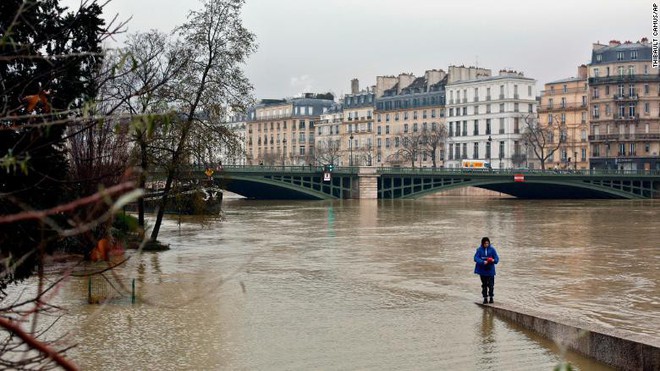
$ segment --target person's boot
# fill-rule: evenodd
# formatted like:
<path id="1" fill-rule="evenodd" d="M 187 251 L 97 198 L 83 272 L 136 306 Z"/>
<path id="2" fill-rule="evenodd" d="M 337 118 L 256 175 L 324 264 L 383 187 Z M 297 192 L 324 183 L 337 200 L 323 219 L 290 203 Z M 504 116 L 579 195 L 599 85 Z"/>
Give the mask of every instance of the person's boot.
<path id="1" fill-rule="evenodd" d="M 489 304 L 490 302 L 491 304 L 494 303 L 493 298 L 493 296 L 490 296 Z M 485 302 L 485 299 L 484 300 Z"/>
<path id="2" fill-rule="evenodd" d="M 487 304 L 488 302 L 487 298 L 485 297 L 484 296 L 483 303 L 483 304 Z"/>

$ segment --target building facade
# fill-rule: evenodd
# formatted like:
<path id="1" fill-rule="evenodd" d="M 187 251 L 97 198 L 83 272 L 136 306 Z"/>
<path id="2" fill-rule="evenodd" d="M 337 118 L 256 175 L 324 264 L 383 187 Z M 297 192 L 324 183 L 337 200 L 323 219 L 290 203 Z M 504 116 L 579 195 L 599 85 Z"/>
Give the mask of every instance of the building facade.
<path id="1" fill-rule="evenodd" d="M 413 74 L 405 73 L 395 76 L 378 76 L 375 88 L 376 103 L 375 138 L 375 158 L 374 165 L 381 166 L 411 166 L 422 167 L 443 166 L 444 160 L 444 142 L 447 137 L 442 137 L 442 142 L 429 142 L 424 137 L 423 133 L 440 132 L 445 124 L 445 87 L 447 80 L 447 73 L 442 70 L 427 70 L 424 75 L 416 78 Z M 404 143 L 423 139 L 425 142 L 417 148 Z"/>
<path id="2" fill-rule="evenodd" d="M 246 162 L 251 165 L 315 165 L 315 125 L 321 114 L 325 113 L 334 103 L 333 97 L 329 95 L 306 94 L 305 97 L 279 100 L 273 99 L 263 100 L 248 111 L 246 147 Z"/>
<path id="3" fill-rule="evenodd" d="M 540 104 L 538 108 L 539 124 L 551 126 L 557 129 L 552 137 L 559 143 L 550 143 L 548 149 L 557 149 L 546 161 L 546 167 L 553 168 L 581 170 L 589 169 L 589 157 L 588 134 L 589 130 L 588 109 L 588 98 L 589 92 L 587 78 L 587 66 L 583 65 L 577 68 L 579 76 L 546 83 L 540 97 Z M 528 161 L 536 162 L 535 158 L 528 158 Z"/>
<path id="4" fill-rule="evenodd" d="M 594 169 L 643 170 L 660 170 L 660 77 L 658 68 L 652 68 L 652 47 L 646 38 L 634 43 L 629 41 L 624 43 L 614 40 L 605 45 L 597 43 L 593 45 L 591 62 L 588 67 L 589 71 L 589 101 L 590 123 L 589 141 L 590 147 L 590 167 Z"/>
<path id="5" fill-rule="evenodd" d="M 489 161 L 494 169 L 520 167 L 524 164 L 514 160 L 525 154 L 526 149 L 521 139 L 525 119 L 536 119 L 536 97 L 535 80 L 525 77 L 521 72 L 501 70 L 498 76 L 491 76 L 491 70 L 473 67 L 449 67 L 449 80 L 446 87 L 447 95 L 447 120 L 449 132 L 447 144 L 447 153 L 446 168 L 460 168 L 464 159 Z"/>
<path id="6" fill-rule="evenodd" d="M 246 134 L 248 115 L 246 114 L 232 114 L 227 119 L 226 124 L 225 124 L 233 136 L 229 144 L 225 146 L 221 149 L 221 158 L 222 164 L 229 165 L 246 165 Z"/>

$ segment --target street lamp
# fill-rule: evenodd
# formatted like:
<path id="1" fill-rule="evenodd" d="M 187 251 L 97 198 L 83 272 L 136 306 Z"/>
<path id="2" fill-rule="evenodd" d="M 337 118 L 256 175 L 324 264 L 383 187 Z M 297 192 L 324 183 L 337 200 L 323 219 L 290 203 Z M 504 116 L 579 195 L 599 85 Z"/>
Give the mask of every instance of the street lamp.
<path id="1" fill-rule="evenodd" d="M 492 170 L 492 163 L 491 165 L 492 159 L 492 138 L 489 134 L 487 141 L 488 139 L 488 150 L 489 164 Z"/>
<path id="2" fill-rule="evenodd" d="M 574 162 L 574 169 L 576 172 L 577 168 L 577 156 L 578 152 L 576 151 L 574 151 L 573 164 Z"/>
<path id="3" fill-rule="evenodd" d="M 283 167 L 285 166 L 286 150 L 286 145 L 287 141 L 286 138 L 283 138 L 282 142 L 283 144 L 282 159 L 282 163 Z"/>
<path id="4" fill-rule="evenodd" d="M 608 140 L 605 141 L 606 149 L 605 147 L 606 152 L 605 157 L 605 169 L 609 170 L 609 154 L 610 144 Z"/>
<path id="5" fill-rule="evenodd" d="M 352 153 L 353 141 L 354 137 L 352 131 L 349 138 L 350 140 L 349 145 L 350 155 L 349 162 L 349 166 L 352 167 L 353 165 L 353 158 Z"/>

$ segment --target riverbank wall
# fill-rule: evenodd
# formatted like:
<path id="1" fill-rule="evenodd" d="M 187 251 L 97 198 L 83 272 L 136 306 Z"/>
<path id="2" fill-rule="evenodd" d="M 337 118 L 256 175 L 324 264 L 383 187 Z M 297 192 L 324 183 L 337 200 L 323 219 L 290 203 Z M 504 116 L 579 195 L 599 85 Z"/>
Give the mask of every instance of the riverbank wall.
<path id="1" fill-rule="evenodd" d="M 601 327 L 568 318 L 558 318 L 554 316 L 527 309 L 514 308 L 506 304 L 496 304 L 482 305 L 484 309 L 492 312 L 497 316 L 508 320 L 537 333 L 561 346 L 577 352 L 622 370 L 660 370 L 660 339 L 641 334 L 635 334 L 625 331 Z"/>

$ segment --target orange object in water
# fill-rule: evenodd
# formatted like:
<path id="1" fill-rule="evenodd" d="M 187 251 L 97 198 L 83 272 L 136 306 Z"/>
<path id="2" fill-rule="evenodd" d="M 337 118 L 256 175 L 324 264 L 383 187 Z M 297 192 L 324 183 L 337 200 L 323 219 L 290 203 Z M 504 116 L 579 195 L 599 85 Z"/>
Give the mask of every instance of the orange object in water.
<path id="1" fill-rule="evenodd" d="M 99 240 L 97 245 L 92 251 L 89 258 L 93 261 L 99 261 L 108 259 L 108 252 L 110 249 L 110 243 L 108 239 L 104 238 Z"/>

